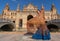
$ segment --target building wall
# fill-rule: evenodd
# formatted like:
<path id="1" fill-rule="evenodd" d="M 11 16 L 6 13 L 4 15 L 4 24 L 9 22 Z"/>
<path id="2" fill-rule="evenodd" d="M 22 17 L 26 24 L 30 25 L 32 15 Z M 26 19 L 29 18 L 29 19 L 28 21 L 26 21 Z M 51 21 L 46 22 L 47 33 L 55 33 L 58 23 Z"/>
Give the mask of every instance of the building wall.
<path id="1" fill-rule="evenodd" d="M 15 28 L 16 32 L 17 31 L 21 28 L 26 29 L 27 25 L 26 26 L 27 22 L 27 19 L 30 14 L 32 16 L 35 17 L 38 15 L 37 11 L 38 11 L 37 7 L 36 7 L 31 4 L 30 3 L 27 7 L 26 5 L 22 11 L 21 10 L 20 11 L 18 7 L 16 11 L 12 10 L 9 10 L 9 8 L 8 3 L 3 11 L 2 15 L 3 17 L 3 19 L 8 19 L 12 20 L 15 24 L 16 27 Z M 57 19 L 60 18 L 60 17 L 58 17 L 56 9 L 48 11 L 46 11 L 44 13 L 46 22 L 47 21 L 49 21 L 53 19 Z M 22 26 L 20 26 L 20 22 L 22 21 Z M 52 7 L 52 9 L 53 9 L 53 8 Z M 17 12 L 17 10 L 18 10 L 18 11 Z M 54 12 L 54 10 L 55 10 L 55 11 Z"/>

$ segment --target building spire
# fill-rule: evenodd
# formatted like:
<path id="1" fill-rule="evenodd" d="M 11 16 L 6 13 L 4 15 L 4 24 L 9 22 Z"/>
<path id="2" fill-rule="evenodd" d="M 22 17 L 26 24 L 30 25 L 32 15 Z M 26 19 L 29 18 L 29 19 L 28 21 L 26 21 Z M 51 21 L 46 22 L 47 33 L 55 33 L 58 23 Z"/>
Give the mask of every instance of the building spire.
<path id="1" fill-rule="evenodd" d="M 20 4 L 18 4 L 17 9 L 18 13 L 20 10 Z"/>
<path id="2" fill-rule="evenodd" d="M 57 14 L 57 11 L 54 4 L 53 3 L 51 8 L 52 14 Z"/>
<path id="3" fill-rule="evenodd" d="M 43 11 L 44 8 L 43 3 L 41 8 Z"/>
<path id="4" fill-rule="evenodd" d="M 52 10 L 56 9 L 53 3 L 51 9 Z"/>
<path id="5" fill-rule="evenodd" d="M 5 7 L 5 10 L 9 10 L 9 7 L 8 2 Z"/>
<path id="6" fill-rule="evenodd" d="M 55 7 L 53 2 L 52 7 Z"/>

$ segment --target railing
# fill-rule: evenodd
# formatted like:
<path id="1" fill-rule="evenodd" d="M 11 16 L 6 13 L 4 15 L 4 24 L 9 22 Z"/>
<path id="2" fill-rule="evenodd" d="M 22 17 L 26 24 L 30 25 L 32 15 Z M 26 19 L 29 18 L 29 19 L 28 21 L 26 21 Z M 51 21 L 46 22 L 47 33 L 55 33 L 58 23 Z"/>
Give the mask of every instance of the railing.
<path id="1" fill-rule="evenodd" d="M 12 21 L 8 19 L 4 19 L 2 18 L 1 17 L 0 22 L 12 22 Z"/>
<path id="2" fill-rule="evenodd" d="M 46 25 L 47 24 L 58 23 L 60 23 L 60 20 L 58 19 L 56 20 L 47 21 Z"/>

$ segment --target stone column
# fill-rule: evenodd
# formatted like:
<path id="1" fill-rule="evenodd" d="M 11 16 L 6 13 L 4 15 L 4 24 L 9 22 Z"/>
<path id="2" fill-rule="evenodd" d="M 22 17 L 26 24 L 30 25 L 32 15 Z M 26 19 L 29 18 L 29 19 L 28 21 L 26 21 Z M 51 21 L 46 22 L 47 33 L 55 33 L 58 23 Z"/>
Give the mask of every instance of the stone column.
<path id="1" fill-rule="evenodd" d="M 18 31 L 19 29 L 19 15 L 20 17 L 19 13 L 17 13 L 15 21 L 15 26 L 16 26 L 15 30 Z"/>
<path id="2" fill-rule="evenodd" d="M 26 30 L 27 28 L 27 20 L 26 15 L 24 18 L 23 16 L 23 20 L 22 25 L 23 23 L 22 28 L 22 29 Z"/>
<path id="3" fill-rule="evenodd" d="M 27 20 L 25 19 L 23 19 L 23 27 L 21 28 L 26 28 L 27 24 Z"/>
<path id="4" fill-rule="evenodd" d="M 15 26 L 16 24 L 16 26 L 15 30 L 18 31 L 19 29 L 19 19 L 16 19 Z"/>

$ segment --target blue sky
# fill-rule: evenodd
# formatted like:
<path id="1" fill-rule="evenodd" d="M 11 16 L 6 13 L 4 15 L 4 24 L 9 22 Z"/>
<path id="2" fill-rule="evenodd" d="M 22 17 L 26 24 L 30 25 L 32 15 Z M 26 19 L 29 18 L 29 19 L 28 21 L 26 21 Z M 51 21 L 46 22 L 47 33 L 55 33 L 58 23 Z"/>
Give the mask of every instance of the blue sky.
<path id="1" fill-rule="evenodd" d="M 10 10 L 16 10 L 18 4 L 20 4 L 20 9 L 22 10 L 25 5 L 27 6 L 29 3 L 33 4 L 33 5 L 38 7 L 38 9 L 41 9 L 41 6 L 43 3 L 45 10 L 50 10 L 51 8 L 51 4 L 52 6 L 53 2 L 56 8 L 58 13 L 60 14 L 60 0 L 0 0 L 0 13 L 1 15 L 2 11 L 4 8 L 7 2 L 9 4 Z"/>

